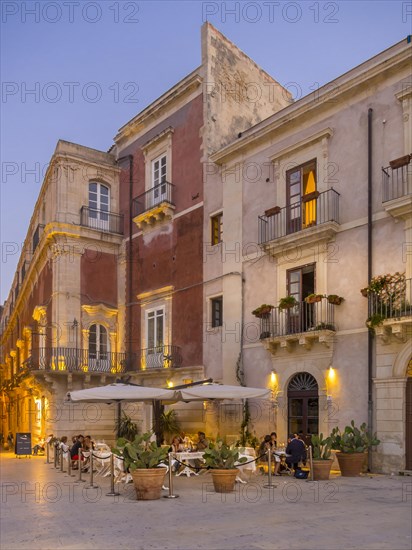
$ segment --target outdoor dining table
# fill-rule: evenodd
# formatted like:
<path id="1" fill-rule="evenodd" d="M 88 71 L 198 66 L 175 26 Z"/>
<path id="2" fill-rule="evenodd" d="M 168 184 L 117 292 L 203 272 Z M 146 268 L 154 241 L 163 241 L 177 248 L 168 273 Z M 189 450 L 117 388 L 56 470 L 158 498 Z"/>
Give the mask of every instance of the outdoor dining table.
<path id="1" fill-rule="evenodd" d="M 184 452 L 180 452 L 174 453 L 175 458 L 180 462 L 185 464 L 184 468 L 180 472 L 176 474 L 176 478 L 184 474 L 189 478 L 191 474 L 196 475 L 200 474 L 194 470 L 195 466 L 194 460 L 198 459 L 203 461 L 203 452 L 191 452 L 188 451 Z"/>

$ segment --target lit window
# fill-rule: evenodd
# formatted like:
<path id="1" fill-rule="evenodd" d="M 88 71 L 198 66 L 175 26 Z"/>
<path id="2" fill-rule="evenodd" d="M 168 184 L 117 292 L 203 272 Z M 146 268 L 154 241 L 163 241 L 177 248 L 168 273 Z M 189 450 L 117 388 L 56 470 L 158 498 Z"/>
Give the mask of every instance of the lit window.
<path id="1" fill-rule="evenodd" d="M 213 328 L 218 327 L 223 325 L 223 297 L 219 296 L 221 297 L 213 298 L 211 301 L 211 323 Z"/>
<path id="2" fill-rule="evenodd" d="M 211 244 L 214 245 L 218 244 L 222 242 L 223 234 L 223 215 L 224 214 L 220 213 L 211 218 Z"/>

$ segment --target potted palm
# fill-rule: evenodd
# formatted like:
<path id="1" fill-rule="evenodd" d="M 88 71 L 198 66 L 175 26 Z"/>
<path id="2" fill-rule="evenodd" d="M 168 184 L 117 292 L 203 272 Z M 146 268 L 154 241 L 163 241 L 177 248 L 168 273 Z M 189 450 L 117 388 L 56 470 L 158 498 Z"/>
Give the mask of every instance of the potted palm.
<path id="1" fill-rule="evenodd" d="M 360 475 L 365 457 L 365 452 L 377 445 L 381 442 L 376 438 L 376 434 L 371 434 L 364 422 L 358 429 L 352 419 L 350 426 L 346 426 L 343 432 L 336 426 L 332 431 L 330 437 L 332 444 L 332 449 L 339 451 L 336 456 L 338 461 L 342 476 L 349 477 L 355 477 Z"/>
<path id="2" fill-rule="evenodd" d="M 322 432 L 318 435 L 314 434 L 311 438 L 312 450 L 313 479 L 314 480 L 328 480 L 329 478 L 333 460 L 331 457 L 332 441 L 330 437 L 324 438 Z"/>
<path id="3" fill-rule="evenodd" d="M 136 436 L 132 442 L 124 438 L 117 439 L 116 447 L 112 449 L 114 454 L 124 459 L 125 469 L 131 473 L 136 491 L 137 500 L 152 500 L 160 498 L 165 474 L 167 470 L 163 467 L 159 467 L 167 458 L 169 449 L 160 447 L 154 441 L 150 441 L 152 434 L 150 432 Z"/>
<path id="4" fill-rule="evenodd" d="M 281 310 L 286 309 L 290 309 L 297 305 L 297 303 L 296 299 L 293 295 L 289 295 L 279 300 L 279 307 Z"/>
<path id="5" fill-rule="evenodd" d="M 214 488 L 217 493 L 227 493 L 233 491 L 238 470 L 235 465 L 243 463 L 247 461 L 246 457 L 239 458 L 241 449 L 233 445 L 228 445 L 221 439 L 217 439 L 215 443 L 210 443 L 208 448 L 204 452 L 203 457 L 206 466 L 211 469 L 212 477 Z"/>

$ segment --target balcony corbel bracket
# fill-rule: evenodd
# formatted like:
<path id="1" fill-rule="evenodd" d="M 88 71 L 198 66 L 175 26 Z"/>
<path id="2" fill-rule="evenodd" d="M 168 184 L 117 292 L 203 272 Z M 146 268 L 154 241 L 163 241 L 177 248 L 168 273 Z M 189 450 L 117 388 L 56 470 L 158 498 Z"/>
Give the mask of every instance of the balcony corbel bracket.
<path id="1" fill-rule="evenodd" d="M 320 335 L 319 338 L 319 343 L 323 344 L 326 348 L 329 348 L 330 346 L 330 340 L 329 335 Z"/>
<path id="2" fill-rule="evenodd" d="M 312 341 L 304 335 L 302 335 L 299 339 L 299 345 L 303 347 L 307 350 L 310 350 L 312 347 Z"/>
<path id="3" fill-rule="evenodd" d="M 402 343 L 405 343 L 407 338 L 406 337 L 406 332 L 405 328 L 403 324 L 396 324 L 391 327 L 392 329 L 392 333 L 395 338 Z"/>
<path id="4" fill-rule="evenodd" d="M 285 338 L 280 341 L 280 346 L 282 349 L 286 349 L 289 352 L 291 352 L 293 348 L 292 342 L 288 339 Z"/>
<path id="5" fill-rule="evenodd" d="M 381 343 L 385 345 L 389 343 L 390 339 L 390 331 L 389 327 L 385 326 L 378 326 L 376 327 L 375 328 L 375 333 L 381 342 Z"/>

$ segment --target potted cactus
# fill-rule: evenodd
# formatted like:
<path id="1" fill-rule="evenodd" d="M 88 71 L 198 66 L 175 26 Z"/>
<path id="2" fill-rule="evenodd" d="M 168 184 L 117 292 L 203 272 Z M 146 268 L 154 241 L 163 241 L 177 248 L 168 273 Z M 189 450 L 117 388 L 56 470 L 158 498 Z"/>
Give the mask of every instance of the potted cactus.
<path id="1" fill-rule="evenodd" d="M 247 461 L 246 457 L 239 458 L 239 453 L 243 450 L 233 445 L 228 445 L 221 439 L 217 439 L 215 443 L 210 443 L 208 448 L 204 452 L 203 456 L 206 466 L 211 469 L 213 483 L 216 492 L 221 493 L 227 493 L 233 491 L 238 470 L 234 464 L 241 464 Z"/>
<path id="2" fill-rule="evenodd" d="M 160 499 L 163 482 L 167 470 L 163 467 L 159 467 L 167 458 L 169 449 L 160 447 L 154 441 L 150 441 L 152 434 L 149 432 L 141 435 L 136 435 L 132 442 L 122 438 L 117 439 L 116 447 L 112 449 L 114 454 L 124 459 L 125 469 L 131 473 L 136 491 L 137 500 L 149 500 Z"/>
<path id="3" fill-rule="evenodd" d="M 323 432 L 318 435 L 314 434 L 311 438 L 312 450 L 313 480 L 328 480 L 329 478 L 333 460 L 331 457 L 332 441 L 330 437 L 324 439 Z"/>
<path id="4" fill-rule="evenodd" d="M 349 477 L 355 477 L 360 475 L 365 458 L 365 452 L 377 445 L 381 442 L 376 438 L 376 434 L 371 434 L 364 422 L 358 429 L 352 419 L 350 426 L 346 426 L 343 432 L 336 426 L 332 431 L 330 437 L 333 449 L 340 451 L 336 454 L 338 461 L 342 476 Z"/>

